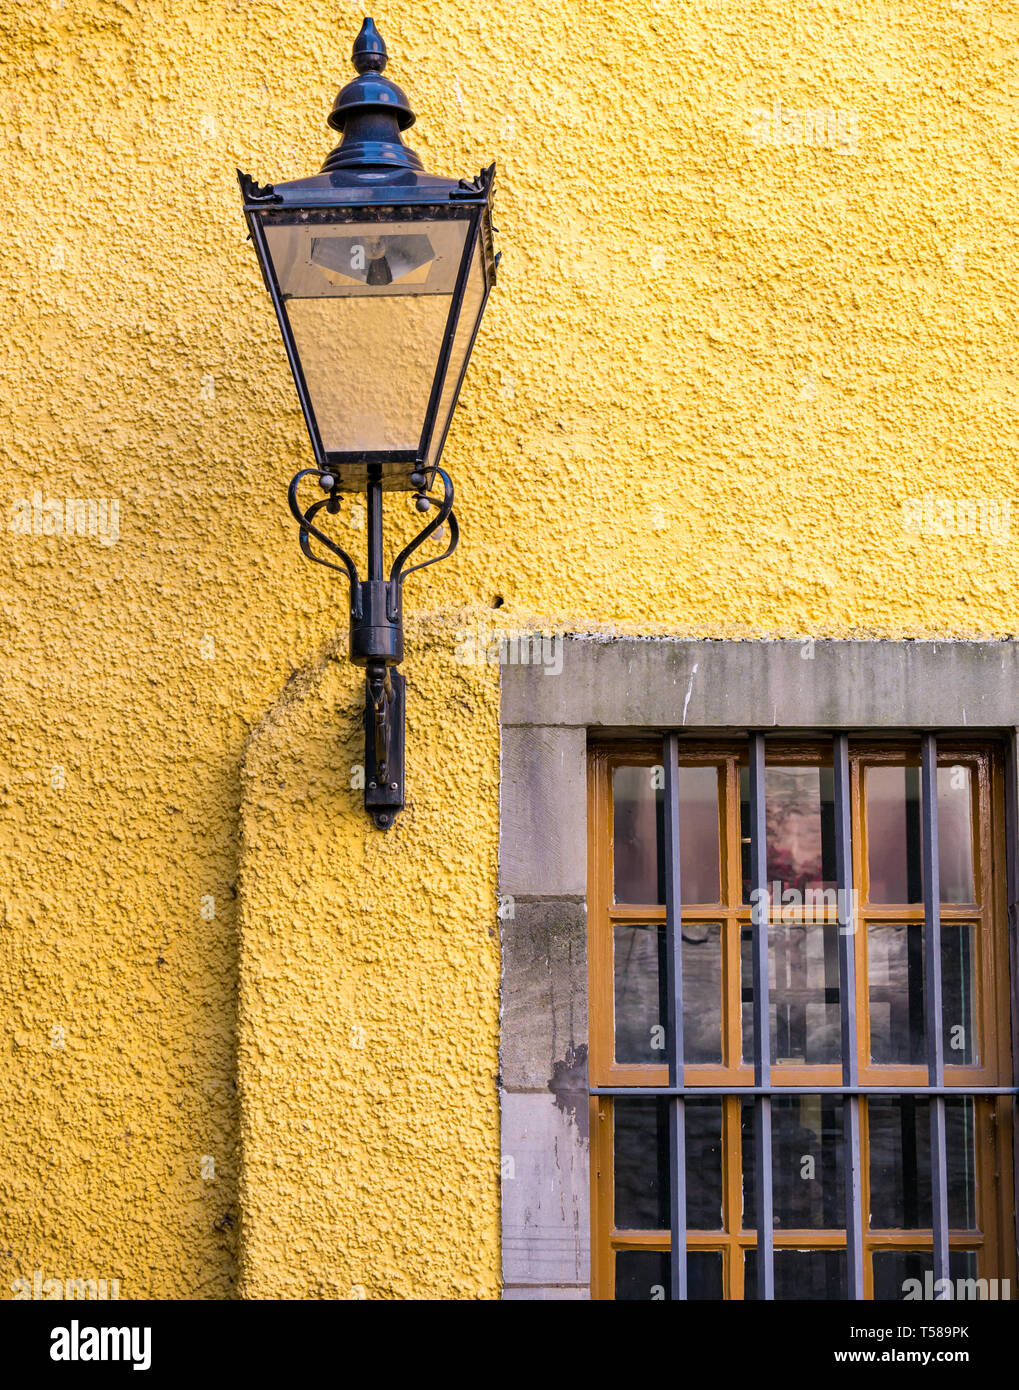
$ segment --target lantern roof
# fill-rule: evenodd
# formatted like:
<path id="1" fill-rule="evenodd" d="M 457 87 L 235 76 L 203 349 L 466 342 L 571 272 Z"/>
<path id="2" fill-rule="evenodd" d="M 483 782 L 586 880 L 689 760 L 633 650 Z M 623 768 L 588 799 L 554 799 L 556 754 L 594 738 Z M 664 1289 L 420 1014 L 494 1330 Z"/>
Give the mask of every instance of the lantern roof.
<path id="1" fill-rule="evenodd" d="M 319 175 L 263 186 L 238 171 L 246 208 L 251 211 L 268 208 L 317 208 L 342 205 L 460 201 L 489 203 L 495 167 L 484 170 L 475 180 L 452 180 L 427 174 L 418 155 L 403 143 L 401 132 L 413 124 L 416 118 L 404 91 L 383 74 L 389 58 L 385 44 L 372 18 L 366 18 L 352 48 L 352 61 L 358 76 L 339 91 L 327 123 L 342 134 L 341 142 L 328 156 Z"/>

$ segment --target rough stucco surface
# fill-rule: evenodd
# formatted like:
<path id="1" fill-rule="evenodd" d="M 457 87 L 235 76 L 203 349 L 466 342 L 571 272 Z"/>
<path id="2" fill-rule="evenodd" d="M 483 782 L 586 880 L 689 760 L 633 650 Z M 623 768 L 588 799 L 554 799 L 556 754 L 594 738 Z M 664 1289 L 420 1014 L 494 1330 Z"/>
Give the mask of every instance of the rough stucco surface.
<path id="1" fill-rule="evenodd" d="M 118 499 L 119 541 L 2 531 L 3 901 L 0 917 L 0 998 L 5 1036 L 0 1153 L 0 1294 L 20 1275 L 120 1277 L 123 1297 L 231 1296 L 238 1284 L 250 1295 L 492 1295 L 498 1290 L 497 977 L 496 893 L 498 697 L 494 672 L 455 661 L 456 630 L 478 622 L 689 634 L 1000 635 L 1015 632 L 1016 549 L 990 537 L 905 534 L 901 503 L 912 497 L 1010 499 L 1015 475 L 1015 12 L 1005 4 L 710 5 L 654 0 L 639 15 L 618 0 L 554 6 L 386 5 L 374 12 L 420 121 L 407 138 L 436 172 L 471 174 L 496 155 L 502 268 L 447 450 L 466 540 L 456 560 L 411 581 L 408 810 L 388 836 L 369 832 L 350 781 L 359 754 L 357 679 L 345 664 L 343 587 L 300 558 L 284 499 L 286 481 L 310 457 L 282 352 L 239 211 L 234 166 L 267 180 L 315 171 L 332 143 L 324 125 L 361 13 L 326 1 L 31 0 L 5 9 L 0 112 L 5 140 L 3 498 Z M 755 106 L 857 112 L 857 150 L 754 144 Z M 338 520 L 354 545 L 364 537 L 349 506 Z"/>
<path id="2" fill-rule="evenodd" d="M 486 1297 L 498 1292 L 496 1059 L 498 936 L 493 896 L 498 778 L 497 704 L 489 669 L 454 664 L 446 634 L 418 633 L 408 683 L 409 805 L 394 830 L 382 836 L 369 825 L 356 791 L 344 791 L 341 771 L 363 761 L 363 733 L 344 645 L 297 678 L 253 736 L 245 768 L 240 1031 L 245 1295 L 249 1297 Z M 441 710 L 429 698 L 437 688 L 444 692 Z M 477 746 L 463 746 L 465 725 Z"/>

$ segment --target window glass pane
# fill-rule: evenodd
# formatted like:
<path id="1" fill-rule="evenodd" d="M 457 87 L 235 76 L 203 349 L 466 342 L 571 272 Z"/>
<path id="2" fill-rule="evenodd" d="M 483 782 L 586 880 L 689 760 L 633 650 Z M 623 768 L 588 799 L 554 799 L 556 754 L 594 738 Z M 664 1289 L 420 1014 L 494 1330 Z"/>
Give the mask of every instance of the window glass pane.
<path id="1" fill-rule="evenodd" d="M 636 1099 L 620 1098 L 613 1102 L 614 1146 L 614 1224 L 618 1230 L 665 1230 L 669 1229 L 668 1102 L 661 1098 Z"/>
<path id="2" fill-rule="evenodd" d="M 947 1065 L 969 1065 L 978 1063 L 976 1008 L 977 973 L 975 967 L 974 947 L 977 929 L 973 924 L 941 922 L 942 951 L 943 1039 L 945 1060 Z"/>
<path id="3" fill-rule="evenodd" d="M 681 900 L 685 903 L 716 903 L 720 901 L 718 767 L 688 767 L 680 766 L 678 779 L 681 881 Z"/>
<path id="4" fill-rule="evenodd" d="M 664 833 L 664 809 L 662 785 L 662 769 L 645 766 L 626 766 L 613 769 L 613 830 L 614 898 L 617 903 L 634 904 L 663 904 L 665 900 L 662 849 Z"/>
<path id="5" fill-rule="evenodd" d="M 687 1225 L 689 1230 L 721 1230 L 724 1224 L 722 1205 L 722 1104 L 720 1100 L 688 1102 L 685 1106 L 687 1191 Z"/>
<path id="6" fill-rule="evenodd" d="M 921 1298 L 930 1301 L 934 1296 L 933 1256 L 931 1251 L 894 1250 L 890 1251 L 874 1251 L 873 1262 L 874 1301 L 898 1301 L 909 1297 L 911 1301 Z M 977 1276 L 977 1255 L 975 1251 L 952 1250 L 949 1254 L 949 1276 L 953 1282 L 960 1280 L 975 1280 Z M 978 1291 L 956 1285 L 955 1297 L 978 1297 Z"/>
<path id="7" fill-rule="evenodd" d="M 772 1063 L 791 1062 L 806 1064 L 838 1063 L 841 1059 L 841 1030 L 837 924 L 778 923 L 769 927 L 769 992 L 771 1055 Z M 741 934 L 742 1048 L 745 1062 L 754 1061 L 754 1031 L 753 948 L 752 931 L 745 927 Z"/>
<path id="8" fill-rule="evenodd" d="M 871 1096 L 867 1101 L 869 1140 L 871 1205 L 870 1220 L 871 1229 L 930 1229 L 932 1222 L 930 1144 L 930 1104 L 926 1098 Z M 946 1149 L 947 1153 L 949 1225 L 954 1229 L 974 1229 L 976 1224 L 976 1189 L 974 1132 L 974 1105 L 970 1097 L 946 1100 Z"/>
<path id="9" fill-rule="evenodd" d="M 615 1032 L 615 1060 L 620 1063 L 664 1064 L 667 1060 L 665 1020 L 667 1016 L 665 993 L 665 925 L 617 925 L 613 929 Z"/>
<path id="10" fill-rule="evenodd" d="M 923 945 L 924 929 L 921 924 L 867 924 L 867 964 L 870 1016 L 870 1054 L 872 1062 L 880 1064 L 922 1064 L 926 1062 Z"/>
<path id="11" fill-rule="evenodd" d="M 808 1096 L 776 1097 L 772 1103 L 773 1212 L 775 1229 L 843 1229 L 845 1222 L 843 1169 L 842 1098 L 837 1096 Z M 741 1110 L 743 1170 L 743 1229 L 752 1229 L 756 1221 L 755 1171 L 755 1108 L 753 1099 L 744 1098 Z"/>
<path id="12" fill-rule="evenodd" d="M 663 904 L 665 900 L 663 847 L 664 843 L 664 768 L 660 765 L 654 767 L 620 766 L 613 771 L 614 863 L 614 896 L 616 903 L 639 904 Z M 718 767 L 679 767 L 679 811 L 681 902 L 686 903 L 716 903 L 720 901 Z"/>
<path id="13" fill-rule="evenodd" d="M 683 921 L 681 925 L 682 941 L 684 1058 L 687 1065 L 722 1063 L 721 1025 L 722 1013 L 722 931 L 720 923 L 696 923 Z"/>
<path id="14" fill-rule="evenodd" d="M 972 801 L 970 768 L 962 765 L 938 767 L 937 783 L 940 896 L 941 902 L 967 904 L 974 902 L 973 856 L 971 814 Z"/>
<path id="15" fill-rule="evenodd" d="M 647 1251 L 617 1251 L 615 1258 L 615 1300 L 670 1300 L 671 1280 L 671 1265 L 669 1252 Z M 687 1257 L 688 1298 L 692 1301 L 723 1300 L 723 1257 L 721 1251 L 689 1251 Z"/>
<path id="16" fill-rule="evenodd" d="M 667 1251 L 636 1251 L 628 1250 L 615 1252 L 615 1301 L 670 1301 L 671 1280 L 669 1256 Z"/>
<path id="17" fill-rule="evenodd" d="M 619 1098 L 614 1102 L 615 1184 L 615 1227 L 628 1230 L 664 1230 L 669 1228 L 668 1100 L 664 1098 Z M 687 1199 L 687 1225 L 689 1230 L 718 1230 L 722 1228 L 722 1196 L 721 1101 L 692 1101 L 686 1103 Z"/>
<path id="18" fill-rule="evenodd" d="M 613 928 L 615 1027 L 615 1059 L 621 1064 L 663 1064 L 667 1063 L 665 924 L 617 925 Z M 682 923 L 682 946 L 684 1014 L 684 1054 L 687 1064 L 721 1063 L 721 1017 L 722 963 L 720 923 Z"/>
<path id="19" fill-rule="evenodd" d="M 836 889 L 834 819 L 833 769 L 814 766 L 767 766 L 765 773 L 765 800 L 768 892 L 770 902 L 804 906 L 807 894 Z M 743 901 L 751 902 L 750 815 L 749 768 L 743 767 L 740 772 Z"/>
<path id="20" fill-rule="evenodd" d="M 925 975 L 925 929 L 921 923 L 870 923 L 867 928 L 867 966 L 870 1009 L 870 1057 L 875 1064 L 926 1064 Z M 943 1041 L 947 1065 L 972 1065 L 978 1061 L 975 1015 L 977 982 L 974 951 L 976 932 L 974 924 L 942 922 Z"/>
<path id="21" fill-rule="evenodd" d="M 776 1300 L 846 1300 L 846 1254 L 844 1249 L 818 1250 L 775 1249 L 774 1254 L 774 1279 Z M 749 1249 L 745 1251 L 744 1276 L 744 1301 L 757 1300 L 756 1275 L 756 1249 Z"/>
<path id="22" fill-rule="evenodd" d="M 866 768 L 865 775 L 869 877 L 869 901 L 877 903 L 909 903 L 922 901 L 920 790 L 920 771 L 918 767 L 881 766 Z"/>
<path id="23" fill-rule="evenodd" d="M 687 1257 L 688 1298 L 692 1301 L 719 1301 L 723 1299 L 723 1257 L 721 1251 L 689 1251 Z"/>
<path id="24" fill-rule="evenodd" d="M 881 766 L 865 769 L 869 882 L 869 901 L 873 903 L 918 903 L 923 901 L 921 818 L 921 780 L 919 767 Z M 971 769 L 960 765 L 937 768 L 940 901 L 967 904 L 974 901 L 971 807 Z"/>

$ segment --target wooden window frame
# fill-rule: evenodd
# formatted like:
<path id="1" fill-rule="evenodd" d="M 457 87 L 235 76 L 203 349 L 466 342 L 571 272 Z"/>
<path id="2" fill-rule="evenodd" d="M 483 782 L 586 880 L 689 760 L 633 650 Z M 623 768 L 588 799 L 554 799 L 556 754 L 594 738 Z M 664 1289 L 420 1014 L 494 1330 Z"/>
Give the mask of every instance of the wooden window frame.
<path id="1" fill-rule="evenodd" d="M 937 766 L 962 764 L 971 767 L 973 866 L 978 903 L 972 908 L 942 904 L 942 921 L 975 922 L 978 983 L 977 1064 L 945 1067 L 945 1083 L 965 1095 L 969 1086 L 1012 1086 L 1005 848 L 1005 760 L 997 739 L 946 737 L 938 737 Z M 618 905 L 613 902 L 611 774 L 616 766 L 660 766 L 663 743 L 650 739 L 602 740 L 589 745 L 588 806 L 590 1086 L 667 1086 L 668 1068 L 616 1063 L 613 1054 L 613 928 L 616 924 L 665 922 L 665 905 Z M 720 766 L 720 903 L 682 905 L 685 918 L 722 924 L 722 1064 L 686 1065 L 686 1086 L 753 1086 L 753 1064 L 742 1062 L 740 960 L 742 931 L 750 922 L 750 907 L 742 902 L 739 807 L 739 766 L 746 763 L 747 740 L 716 738 L 680 740 L 680 764 Z M 920 762 L 919 737 L 905 733 L 896 738 L 850 737 L 853 882 L 859 889 L 859 918 L 854 940 L 857 986 L 857 1055 L 860 1084 L 911 1088 L 927 1084 L 927 1067 L 874 1065 L 869 1058 L 868 924 L 924 921 L 924 903 L 889 908 L 869 903 L 863 781 L 867 766 Z M 949 1233 L 950 1248 L 978 1251 L 978 1276 L 1015 1279 L 1016 1251 L 1012 1237 L 1012 1104 L 1008 1097 L 974 1097 L 977 1162 L 978 1230 Z M 592 1180 L 592 1298 L 614 1297 L 614 1252 L 621 1249 L 668 1251 L 669 1231 L 620 1231 L 612 1225 L 612 1100 L 595 1096 L 590 1101 Z M 723 1098 L 723 1232 L 686 1231 L 688 1250 L 721 1250 L 726 1298 L 743 1298 L 743 1250 L 756 1246 L 756 1230 L 742 1230 L 741 1097 Z M 871 1231 L 869 1224 L 869 1162 L 862 1163 L 864 1298 L 873 1298 L 872 1254 L 877 1250 L 930 1248 L 931 1230 Z M 768 764 L 831 764 L 831 739 L 767 737 Z M 842 1067 L 771 1064 L 774 1086 L 841 1085 Z M 774 1248 L 845 1248 L 846 1230 L 774 1230 Z M 866 1103 L 860 1105 L 862 1153 L 869 1154 Z"/>

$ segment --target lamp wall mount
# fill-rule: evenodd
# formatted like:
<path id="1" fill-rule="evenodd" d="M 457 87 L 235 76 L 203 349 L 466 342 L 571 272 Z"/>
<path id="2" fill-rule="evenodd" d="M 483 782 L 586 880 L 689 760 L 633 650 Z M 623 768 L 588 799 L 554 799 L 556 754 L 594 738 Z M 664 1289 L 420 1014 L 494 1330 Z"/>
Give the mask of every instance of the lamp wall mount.
<path id="1" fill-rule="evenodd" d="M 299 525 L 299 543 L 307 559 L 347 574 L 349 582 L 349 659 L 365 668 L 364 743 L 364 804 L 378 829 L 388 829 L 405 803 L 405 678 L 397 668 L 404 656 L 403 585 L 410 574 L 451 556 L 459 541 L 459 526 L 453 509 L 454 487 L 449 474 L 439 466 L 411 473 L 417 510 L 436 514 L 396 556 L 386 579 L 384 565 L 381 467 L 370 467 L 367 491 L 367 578 L 362 581 L 353 558 L 315 522 L 322 511 L 335 515 L 341 507 L 337 479 L 325 470 L 310 468 L 302 470 L 292 479 L 288 494 L 289 507 Z M 408 561 L 425 541 L 448 522 L 449 542 L 441 553 L 408 566 Z M 299 493 L 302 480 L 314 476 L 327 495 L 302 508 Z M 442 499 L 430 494 L 437 478 L 443 483 Z M 319 553 L 313 540 L 334 558 Z"/>

